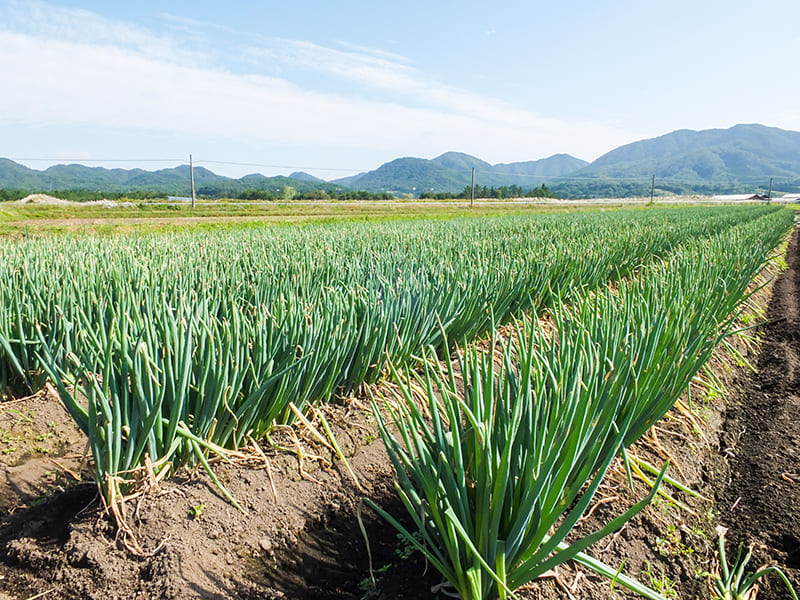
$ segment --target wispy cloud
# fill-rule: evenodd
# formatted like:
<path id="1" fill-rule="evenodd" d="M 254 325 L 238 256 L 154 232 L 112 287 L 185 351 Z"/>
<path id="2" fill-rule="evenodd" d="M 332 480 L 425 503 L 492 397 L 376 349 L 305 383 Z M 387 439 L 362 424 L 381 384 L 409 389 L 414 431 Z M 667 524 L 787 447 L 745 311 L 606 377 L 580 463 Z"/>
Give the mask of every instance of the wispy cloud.
<path id="1" fill-rule="evenodd" d="M 87 40 L 98 46 L 110 46 L 130 49 L 141 55 L 177 63 L 193 63 L 204 56 L 201 52 L 189 50 L 181 46 L 169 37 L 156 34 L 150 31 L 122 21 L 107 18 L 90 11 L 76 8 L 65 8 L 34 0 L 21 2 L 17 0 L 8 0 L 0 6 L 0 29 L 64 42 L 83 43 Z"/>
<path id="2" fill-rule="evenodd" d="M 187 32 L 194 37 L 202 37 L 208 31 L 224 32 L 228 34 L 237 35 L 241 35 L 242 32 L 221 23 L 210 22 L 173 14 L 168 12 L 159 12 L 156 16 L 173 28 Z"/>
<path id="3" fill-rule="evenodd" d="M 79 9 L 63 9 L 40 3 L 11 3 L 0 6 L 0 24 L 0 56 L 6 93 L 0 94 L 0 124 L 66 125 L 162 132 L 266 143 L 368 149 L 382 156 L 411 153 L 426 156 L 452 149 L 471 152 L 496 162 L 540 157 L 549 152 L 575 152 L 576 147 L 593 156 L 635 138 L 611 124 L 569 123 L 546 117 L 503 101 L 463 91 L 433 80 L 401 55 L 341 42 L 334 48 L 301 40 L 250 37 L 235 51 L 251 60 L 244 72 L 232 70 L 219 57 L 193 49 L 190 43 Z M 340 88 L 320 88 L 292 82 L 300 69 L 344 83 Z M 201 37 L 211 24 L 165 14 L 161 17 Z M 352 84 L 374 93 L 354 93 Z"/>
<path id="4" fill-rule="evenodd" d="M 78 124 L 196 132 L 200 130 L 216 136 L 237 137 L 269 137 L 275 140 L 313 142 L 321 138 L 349 139 L 351 143 L 374 143 L 370 130 L 377 122 L 386 130 L 390 119 L 426 121 L 432 118 L 424 112 L 386 103 L 363 102 L 335 95 L 304 90 L 284 80 L 260 76 L 240 76 L 228 72 L 161 62 L 128 49 L 107 47 L 100 53 L 94 45 L 34 38 L 0 31 L 0 62 L 10 67 L 4 74 L 12 92 L 0 95 L 0 119 L 19 120 L 42 124 Z"/>
<path id="5" fill-rule="evenodd" d="M 286 39 L 269 39 L 243 49 L 255 65 L 269 63 L 272 68 L 276 63 L 282 66 L 284 71 L 301 69 L 361 86 L 374 89 L 406 93 L 419 92 L 425 87 L 422 74 L 406 63 L 388 57 L 360 51 L 343 50 L 324 46 L 309 41 Z"/>
<path id="6" fill-rule="evenodd" d="M 370 47 L 351 43 L 343 40 L 336 40 L 337 44 L 352 51 L 358 52 L 363 55 L 369 55 L 384 59 L 391 62 L 401 64 L 411 64 L 413 61 L 409 58 L 400 54 Z"/>

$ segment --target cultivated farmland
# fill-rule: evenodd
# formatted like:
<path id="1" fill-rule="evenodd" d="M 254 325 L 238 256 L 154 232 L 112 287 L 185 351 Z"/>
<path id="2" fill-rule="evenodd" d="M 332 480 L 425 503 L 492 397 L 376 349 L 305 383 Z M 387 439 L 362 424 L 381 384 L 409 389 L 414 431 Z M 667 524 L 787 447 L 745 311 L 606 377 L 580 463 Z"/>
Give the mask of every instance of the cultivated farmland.
<path id="1" fill-rule="evenodd" d="M 49 390 L 52 402 L 58 398 L 88 442 L 87 474 L 71 469 L 75 479 L 88 477 L 111 518 L 101 531 L 113 540 L 122 580 L 132 576 L 131 555 L 151 574 L 125 597 L 266 597 L 272 587 L 293 597 L 355 597 L 351 588 L 326 593 L 267 573 L 270 559 L 281 570 L 291 547 L 267 521 L 288 524 L 272 472 L 296 473 L 302 484 L 323 488 L 334 463 L 353 509 L 361 494 L 386 520 L 372 519 L 370 527 L 397 528 L 404 553 L 423 556 L 461 598 L 500 598 L 572 559 L 591 566 L 591 544 L 618 531 L 654 498 L 658 483 L 589 531 L 585 522 L 613 462 L 624 456 L 627 468 L 642 473 L 653 465 L 625 451 L 651 430 L 704 370 L 720 345 L 727 346 L 753 282 L 792 226 L 794 213 L 770 206 L 738 206 L 426 220 L 422 219 L 120 236 L 52 236 L 0 242 L 0 386 L 16 398 Z M 190 486 L 200 477 L 220 499 L 214 510 L 240 524 L 242 548 L 221 545 L 223 568 L 214 573 L 202 562 L 203 591 L 189 592 L 153 573 L 169 558 L 174 525 L 162 522 L 159 535 L 143 532 L 141 508 L 167 494 L 186 507 L 169 518 L 199 528 L 207 546 L 225 535 L 210 526 L 211 501 L 176 500 L 187 494 L 171 478 Z M 63 597 L 85 597 L 77 571 L 100 565 L 85 529 L 73 524 L 78 508 L 67 510 L 59 539 L 68 557 L 54 557 L 58 578 L 0 570 L 18 593 L 38 594 L 50 585 Z M 30 564 L 37 548 L 0 530 L 6 564 Z M 363 568 L 353 572 L 367 596 L 381 589 Z M 86 485 L 65 490 L 64 507 L 81 503 Z M 618 589 L 637 585 L 614 565 L 610 574 Z M 386 490 L 390 464 L 397 482 L 397 496 Z M 384 468 L 369 476 L 365 456 Z M 663 486 L 681 486 L 671 469 Z M 354 440 L 347 418 L 365 432 Z M 330 509 L 338 520 L 356 510 Z M 648 479 L 661 482 L 660 462 Z M 651 588 L 658 579 L 637 577 Z"/>

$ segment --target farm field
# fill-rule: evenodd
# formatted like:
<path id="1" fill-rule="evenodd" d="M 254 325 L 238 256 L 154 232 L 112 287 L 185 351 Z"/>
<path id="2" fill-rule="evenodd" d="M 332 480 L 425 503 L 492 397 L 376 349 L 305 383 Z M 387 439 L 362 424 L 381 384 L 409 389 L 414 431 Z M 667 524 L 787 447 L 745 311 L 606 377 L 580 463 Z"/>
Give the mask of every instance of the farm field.
<path id="1" fill-rule="evenodd" d="M 756 470 L 737 491 L 749 443 L 770 449 L 762 463 L 793 456 L 736 431 L 734 422 L 757 420 L 744 413 L 726 421 L 723 387 L 744 390 L 759 379 L 733 366 L 755 360 L 760 376 L 795 338 L 788 334 L 769 352 L 774 325 L 764 325 L 766 353 L 731 332 L 762 318 L 769 298 L 762 290 L 741 304 L 776 264 L 774 250 L 792 227 L 794 213 L 770 205 L 397 220 L 114 235 L 46 235 L 0 241 L 0 385 L 7 395 L 0 406 L 1 458 L 8 485 L 0 500 L 0 596 L 163 598 L 430 598 L 432 585 L 471 598 L 492 598 L 523 585 L 520 597 L 639 597 L 625 588 L 622 574 L 610 579 L 574 567 L 562 538 L 576 550 L 597 531 L 603 560 L 668 597 L 707 597 L 702 570 L 713 570 L 713 525 L 728 524 L 732 539 L 757 539 L 768 544 L 756 557 L 777 559 L 792 576 L 798 523 L 789 513 L 765 530 L 763 519 L 737 518 L 736 510 L 763 516 Z M 768 314 L 788 327 L 796 322 L 795 239 Z M 664 461 L 673 463 L 663 485 L 670 493 L 642 504 Z M 619 458 L 625 449 L 638 477 L 632 491 Z M 788 462 L 776 477 L 791 485 L 798 469 Z M 396 517 L 400 534 L 374 511 Z M 684 494 L 676 479 L 705 497 Z M 115 518 L 100 518 L 103 502 Z M 781 423 L 797 423 L 788 411 Z M 443 571 L 453 587 L 441 587 Z M 765 426 L 778 440 L 785 433 Z"/>
<path id="2" fill-rule="evenodd" d="M 41 194 L 34 196 L 32 201 L 0 202 L 0 223 L 4 237 L 59 233 L 145 233 L 186 228 L 200 230 L 223 227 L 247 227 L 279 224 L 353 220 L 375 220 L 420 217 L 447 218 L 474 215 L 532 214 L 596 210 L 599 205 L 608 209 L 624 207 L 641 208 L 648 205 L 650 198 L 575 200 L 533 199 L 509 200 L 490 200 L 476 199 L 473 205 L 463 200 L 441 201 L 418 200 L 374 201 L 324 201 L 256 202 L 199 200 L 195 209 L 185 202 L 153 201 L 111 201 L 71 202 Z M 702 196 L 659 197 L 654 204 L 661 206 L 688 205 L 720 205 L 718 201 Z"/>
<path id="3" fill-rule="evenodd" d="M 308 201 L 276 202 L 199 201 L 194 209 L 185 202 L 71 202 L 40 195 L 35 202 L 8 202 L 0 204 L 0 221 L 5 236 L 70 232 L 87 233 L 142 233 L 180 228 L 203 229 L 222 227 L 245 227 L 275 224 L 349 220 L 374 220 L 419 217 L 447 218 L 455 216 L 553 212 L 588 209 L 584 202 L 484 201 L 478 200 L 472 207 L 465 201 Z M 622 205 L 614 202 L 611 207 Z"/>

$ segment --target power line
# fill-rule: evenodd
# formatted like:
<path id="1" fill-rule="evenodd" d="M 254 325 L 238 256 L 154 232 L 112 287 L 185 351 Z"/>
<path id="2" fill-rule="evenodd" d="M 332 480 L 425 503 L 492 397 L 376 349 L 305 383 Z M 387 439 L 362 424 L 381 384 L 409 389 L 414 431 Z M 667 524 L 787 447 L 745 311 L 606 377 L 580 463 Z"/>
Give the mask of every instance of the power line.
<path id="1" fill-rule="evenodd" d="M 139 159 L 135 158 L 125 159 L 99 159 L 80 157 L 82 158 L 46 157 L 42 158 L 20 157 L 22 158 L 9 157 L 8 160 L 15 161 L 37 161 L 41 162 L 60 161 L 71 161 L 85 163 L 92 163 L 103 162 L 107 163 L 114 162 L 167 162 L 171 163 L 185 161 L 185 158 L 179 158 Z"/>
<path id="2" fill-rule="evenodd" d="M 177 163 L 185 164 L 186 158 L 151 158 L 147 159 L 133 158 L 103 158 L 99 159 L 82 157 L 78 158 L 60 157 L 8 157 L 8 160 L 19 162 L 23 161 L 30 162 L 61 162 L 94 163 Z M 363 169 L 331 167 L 285 165 L 205 159 L 194 160 L 194 164 L 218 164 L 222 165 L 256 167 L 282 169 L 346 172 L 352 172 L 356 173 L 368 171 L 371 169 Z"/>
<path id="3" fill-rule="evenodd" d="M 332 167 L 295 166 L 291 165 L 277 165 L 258 163 L 249 163 L 229 161 L 209 160 L 201 159 L 195 161 L 195 164 L 219 164 L 237 166 L 247 166 L 269 168 L 289 169 L 298 170 L 333 171 L 346 172 L 362 172 L 369 169 L 336 168 Z"/>

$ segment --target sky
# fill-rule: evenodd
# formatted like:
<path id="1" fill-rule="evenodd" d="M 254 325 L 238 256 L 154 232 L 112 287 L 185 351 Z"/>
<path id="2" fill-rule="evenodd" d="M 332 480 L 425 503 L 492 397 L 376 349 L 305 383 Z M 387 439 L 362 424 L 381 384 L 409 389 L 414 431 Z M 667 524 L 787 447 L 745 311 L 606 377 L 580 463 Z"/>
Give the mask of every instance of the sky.
<path id="1" fill-rule="evenodd" d="M 447 151 L 465 152 L 494 164 L 540 159 L 561 152 L 591 161 L 620 145 L 682 129 L 726 128 L 743 122 L 800 131 L 800 3 L 796 0 L 618 0 L 402 1 L 176 1 L 138 0 L 134 2 L 0 0 L 0 155 L 37 169 L 71 161 L 94 166 L 157 169 L 193 161 L 218 173 L 236 177 L 256 172 L 274 176 L 302 170 L 328 180 L 366 171 L 401 156 L 432 158 Z"/>

